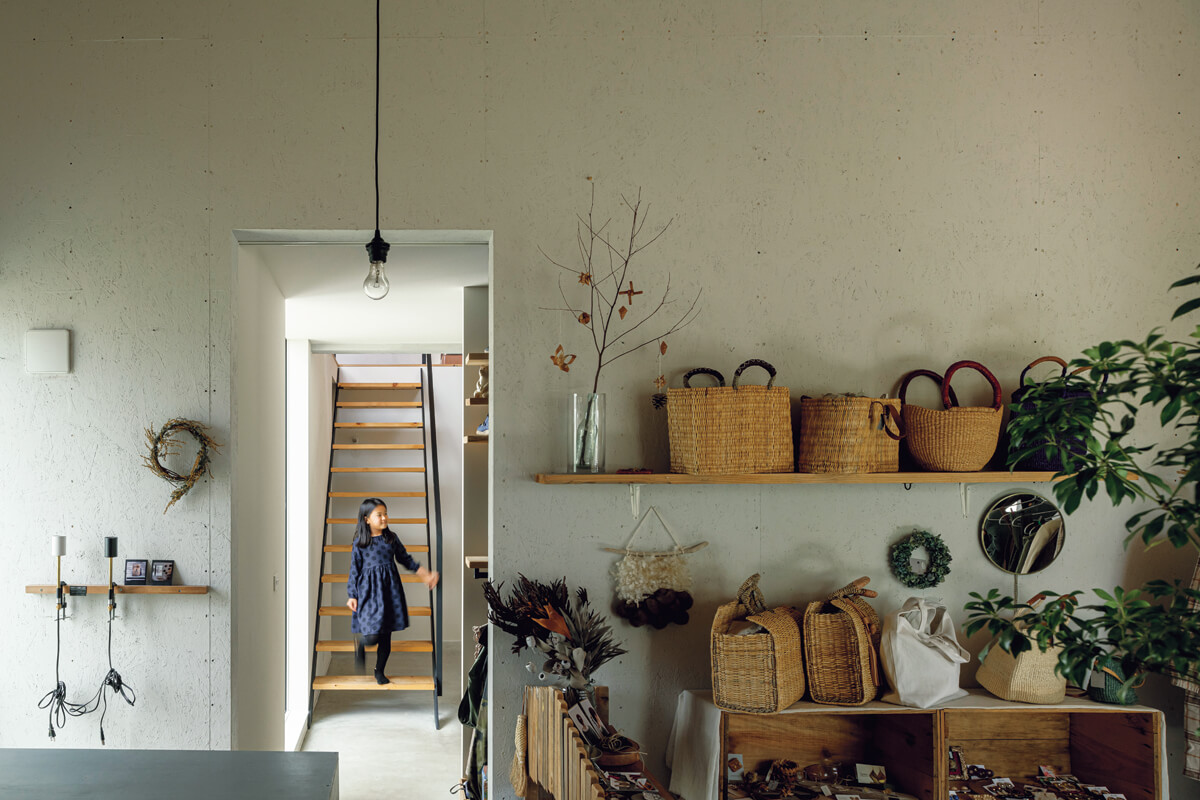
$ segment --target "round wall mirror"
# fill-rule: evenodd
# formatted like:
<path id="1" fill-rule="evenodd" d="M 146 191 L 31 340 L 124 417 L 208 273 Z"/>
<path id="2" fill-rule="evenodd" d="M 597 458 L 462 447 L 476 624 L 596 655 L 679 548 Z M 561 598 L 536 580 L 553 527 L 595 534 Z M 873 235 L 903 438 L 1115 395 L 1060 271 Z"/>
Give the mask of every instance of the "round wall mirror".
<path id="1" fill-rule="evenodd" d="M 1015 493 L 1001 498 L 990 507 L 984 516 L 980 530 L 981 545 L 989 560 L 1003 571 L 1015 574 L 1027 574 L 1039 572 L 1051 564 L 1061 552 L 1065 534 L 1063 519 L 1059 510 L 1045 498 L 1033 493 Z"/>

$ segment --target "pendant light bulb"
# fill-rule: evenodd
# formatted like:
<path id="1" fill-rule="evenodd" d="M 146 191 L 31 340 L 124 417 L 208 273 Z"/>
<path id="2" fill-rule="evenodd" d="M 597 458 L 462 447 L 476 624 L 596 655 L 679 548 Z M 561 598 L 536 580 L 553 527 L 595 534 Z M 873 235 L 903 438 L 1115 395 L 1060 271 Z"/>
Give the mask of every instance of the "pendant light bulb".
<path id="1" fill-rule="evenodd" d="M 385 262 L 390 245 L 382 239 L 378 230 L 376 230 L 374 239 L 366 246 L 370 259 L 370 265 L 368 273 L 363 283 L 364 292 L 370 299 L 379 300 L 385 297 L 388 293 L 390 285 L 385 273 Z"/>

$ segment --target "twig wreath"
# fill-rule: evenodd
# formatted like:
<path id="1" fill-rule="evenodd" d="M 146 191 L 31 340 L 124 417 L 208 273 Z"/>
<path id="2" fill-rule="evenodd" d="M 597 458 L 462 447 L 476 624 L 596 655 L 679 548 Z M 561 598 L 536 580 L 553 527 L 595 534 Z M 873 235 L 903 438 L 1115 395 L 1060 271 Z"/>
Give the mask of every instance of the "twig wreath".
<path id="1" fill-rule="evenodd" d="M 164 509 L 164 513 L 188 492 L 203 475 L 210 474 L 210 451 L 219 452 L 220 445 L 211 438 L 208 426 L 194 420 L 172 418 L 156 433 L 148 427 L 145 432 L 149 445 L 149 456 L 143 456 L 144 465 L 157 475 L 176 487 L 171 494 L 171 500 Z M 191 471 L 185 476 L 170 470 L 161 463 L 161 458 L 181 453 L 181 444 L 173 437 L 180 432 L 185 432 L 195 438 L 199 446 Z"/>
<path id="2" fill-rule="evenodd" d="M 894 575 L 906 586 L 912 588 L 931 588 L 939 585 L 950 571 L 949 566 L 952 559 L 950 552 L 940 536 L 926 531 L 917 531 L 893 545 L 891 551 L 891 564 Z M 929 557 L 929 562 L 925 572 L 919 574 L 912 572 L 910 564 L 911 555 L 917 547 L 924 547 Z"/>

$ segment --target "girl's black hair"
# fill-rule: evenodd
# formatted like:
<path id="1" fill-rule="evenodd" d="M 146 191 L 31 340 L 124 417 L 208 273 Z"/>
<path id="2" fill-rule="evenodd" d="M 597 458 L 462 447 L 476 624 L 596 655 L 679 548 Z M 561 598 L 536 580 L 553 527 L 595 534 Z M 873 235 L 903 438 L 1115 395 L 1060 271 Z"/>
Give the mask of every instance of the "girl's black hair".
<path id="1" fill-rule="evenodd" d="M 385 502 L 378 498 L 367 498 L 361 503 L 358 514 L 354 540 L 354 544 L 359 547 L 366 547 L 370 544 L 371 532 L 367 518 L 377 506 L 387 507 Z M 387 540 L 398 541 L 398 536 L 386 527 L 382 535 Z"/>

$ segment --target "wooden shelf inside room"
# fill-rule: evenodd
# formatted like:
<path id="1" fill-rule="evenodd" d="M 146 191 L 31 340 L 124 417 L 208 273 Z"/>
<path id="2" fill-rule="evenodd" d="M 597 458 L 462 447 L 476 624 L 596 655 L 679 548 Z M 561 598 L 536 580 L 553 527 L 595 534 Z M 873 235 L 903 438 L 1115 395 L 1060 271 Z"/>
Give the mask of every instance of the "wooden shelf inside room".
<path id="1" fill-rule="evenodd" d="M 126 585 L 116 584 L 116 594 L 179 594 L 200 595 L 207 594 L 209 590 L 208 585 Z M 27 585 L 24 590 L 29 594 L 55 594 L 57 587 L 53 585 Z M 107 594 L 109 585 L 86 585 L 87 594 Z"/>
<path id="2" fill-rule="evenodd" d="M 466 365 L 471 366 L 484 366 L 489 364 L 489 354 L 485 352 L 478 352 L 474 353 L 466 353 Z"/>
<path id="3" fill-rule="evenodd" d="M 473 434 L 464 436 L 464 443 L 487 443 L 489 436 L 487 435 L 480 435 Z"/>
<path id="4" fill-rule="evenodd" d="M 554 485 L 592 484 L 695 485 L 754 484 L 782 485 L 809 484 L 967 484 L 1048 482 L 1053 480 L 1056 473 L 1047 471 L 984 471 L 980 472 L 911 472 L 839 474 L 831 473 L 775 473 L 724 475 L 660 473 L 605 473 L 601 474 L 539 473 L 534 476 L 537 483 Z"/>
<path id="5" fill-rule="evenodd" d="M 488 398 L 465 398 L 465 405 L 469 407 L 472 406 L 484 406 L 488 405 Z"/>

